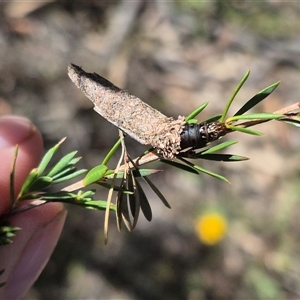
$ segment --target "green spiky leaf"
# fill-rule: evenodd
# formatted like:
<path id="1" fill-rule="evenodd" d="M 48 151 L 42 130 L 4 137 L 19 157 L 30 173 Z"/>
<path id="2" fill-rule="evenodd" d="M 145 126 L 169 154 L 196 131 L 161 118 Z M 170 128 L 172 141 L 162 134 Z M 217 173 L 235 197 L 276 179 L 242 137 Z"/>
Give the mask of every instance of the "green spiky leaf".
<path id="1" fill-rule="evenodd" d="M 26 179 L 22 186 L 21 190 L 19 194 L 19 196 L 24 195 L 22 194 L 27 194 L 29 192 L 29 188 L 38 177 L 38 169 L 33 169 L 29 174 Z"/>
<path id="2" fill-rule="evenodd" d="M 226 141 L 221 143 L 206 150 L 200 153 L 202 154 L 202 155 L 216 152 L 222 150 L 235 144 L 239 142 L 233 140 L 231 141 Z"/>
<path id="3" fill-rule="evenodd" d="M 60 159 L 58 163 L 56 163 L 54 167 L 48 172 L 47 176 L 52 177 L 59 173 L 66 168 L 69 164 L 73 165 L 74 164 L 76 160 L 74 161 L 72 161 L 77 153 L 77 151 L 72 151 L 74 152 L 69 153 L 66 155 L 61 159 Z"/>
<path id="4" fill-rule="evenodd" d="M 226 102 L 225 108 L 220 119 L 221 122 L 225 122 L 223 121 L 225 120 L 230 107 L 237 94 L 246 81 L 250 74 L 250 73 L 249 69 L 242 78 L 237 86 L 234 91 L 227 103 Z"/>
<path id="5" fill-rule="evenodd" d="M 237 131 L 249 134 L 258 136 L 262 136 L 264 134 L 260 132 L 252 129 L 236 126 L 230 125 L 229 126 L 228 124 L 227 128 L 233 130 L 233 131 Z"/>
<path id="6" fill-rule="evenodd" d="M 187 122 L 185 123 L 190 123 L 189 121 L 193 119 L 195 119 L 195 117 L 205 109 L 209 102 L 206 102 L 200 105 L 200 106 L 187 116 L 185 120 Z"/>
<path id="7" fill-rule="evenodd" d="M 66 169 L 65 172 L 63 172 L 59 174 L 58 175 L 53 177 L 54 181 L 52 182 L 56 184 L 58 183 L 67 181 L 75 178 L 87 172 L 87 170 L 85 169 L 77 170 L 76 172 L 76 168 L 69 168 L 71 169 Z"/>
<path id="8" fill-rule="evenodd" d="M 66 138 L 63 138 L 62 140 L 53 147 L 47 151 L 45 155 L 43 156 L 42 160 L 39 165 L 38 168 L 38 175 L 40 175 L 44 172 L 48 165 L 54 155 L 58 150 L 59 149 L 61 144 L 65 141 Z"/>
<path id="9" fill-rule="evenodd" d="M 281 114 L 265 113 L 255 113 L 257 114 L 239 115 L 238 115 L 228 118 L 226 121 L 227 124 L 233 122 L 233 121 L 246 120 L 267 120 L 265 121 L 274 120 L 280 119 L 284 117 L 285 116 Z"/>
<path id="10" fill-rule="evenodd" d="M 280 81 L 277 82 L 265 88 L 258 93 L 243 105 L 234 115 L 234 116 L 241 115 L 248 111 L 259 103 L 267 97 L 277 88 L 280 83 Z"/>
<path id="11" fill-rule="evenodd" d="M 222 116 L 223 115 L 220 114 L 213 116 L 205 120 L 204 122 L 209 123 L 219 121 Z"/>

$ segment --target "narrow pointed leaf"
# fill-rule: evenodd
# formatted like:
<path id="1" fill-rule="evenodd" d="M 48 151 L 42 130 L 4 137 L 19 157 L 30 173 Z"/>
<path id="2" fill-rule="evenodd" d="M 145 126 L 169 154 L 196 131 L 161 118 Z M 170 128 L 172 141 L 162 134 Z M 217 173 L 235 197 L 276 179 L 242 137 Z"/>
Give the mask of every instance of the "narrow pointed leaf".
<path id="1" fill-rule="evenodd" d="M 33 169 L 27 177 L 23 185 L 22 186 L 20 193 L 19 192 L 19 197 L 24 194 L 27 193 L 27 189 L 29 189 L 30 185 L 34 183 L 33 182 L 37 179 L 38 175 L 38 171 L 37 169 Z"/>
<path id="2" fill-rule="evenodd" d="M 271 94 L 277 87 L 280 83 L 280 81 L 279 81 L 267 87 L 258 93 L 243 105 L 234 115 L 234 116 L 241 115 L 248 111 L 259 103 Z"/>
<path id="3" fill-rule="evenodd" d="M 300 113 L 298 112 L 294 113 L 291 113 L 285 114 L 283 118 L 279 119 L 279 121 L 283 121 L 289 124 L 299 127 L 300 125 Z M 300 103 L 298 104 L 299 106 L 300 104 Z"/>
<path id="4" fill-rule="evenodd" d="M 127 176 L 127 189 L 133 193 L 129 194 L 128 193 L 128 198 L 130 209 L 132 216 L 134 216 L 136 211 L 135 194 L 135 188 L 133 182 L 132 174 L 129 170 L 129 174 Z"/>
<path id="5" fill-rule="evenodd" d="M 51 177 L 45 176 L 40 176 L 36 181 L 31 184 L 27 191 L 28 192 L 39 191 L 43 190 L 47 188 L 53 183 L 53 179 Z"/>
<path id="6" fill-rule="evenodd" d="M 132 192 L 128 190 L 127 191 L 124 187 L 115 185 L 113 187 L 114 192 L 115 191 L 121 192 L 127 194 L 131 194 Z M 111 183 L 109 183 L 98 181 L 100 182 L 95 183 L 105 188 L 110 189 L 112 187 Z"/>
<path id="7" fill-rule="evenodd" d="M 199 175 L 199 172 L 198 172 L 193 168 L 184 164 L 179 163 L 177 162 L 164 159 L 160 159 L 160 161 L 164 163 L 180 169 L 186 171 L 190 172 L 191 173 Z"/>
<path id="8" fill-rule="evenodd" d="M 124 177 L 124 171 L 120 171 L 117 173 L 114 172 L 114 170 L 109 170 L 111 169 L 107 170 L 104 176 L 106 179 L 110 179 L 115 178 L 119 179 Z"/>
<path id="9" fill-rule="evenodd" d="M 118 139 L 118 140 L 115 144 L 111 149 L 107 155 L 105 157 L 102 163 L 102 165 L 107 165 L 107 164 L 118 148 L 120 147 L 121 143 L 121 139 Z"/>
<path id="10" fill-rule="evenodd" d="M 223 115 L 219 114 L 214 116 L 213 116 L 205 120 L 206 124 L 207 123 L 215 122 L 220 120 L 222 116 Z"/>
<path id="11" fill-rule="evenodd" d="M 143 213 L 146 219 L 150 222 L 152 219 L 152 212 L 151 207 L 148 200 L 146 195 L 143 190 L 139 182 L 137 181 L 136 180 L 136 185 L 139 195 L 140 206 Z"/>
<path id="12" fill-rule="evenodd" d="M 43 156 L 42 160 L 39 165 L 38 168 L 38 174 L 41 175 L 45 170 L 52 158 L 57 151 L 60 147 L 60 145 L 64 142 L 66 138 L 63 138 L 62 140 L 53 147 L 47 151 L 45 155 Z"/>
<path id="13" fill-rule="evenodd" d="M 188 124 L 196 124 L 200 122 L 196 119 L 191 119 L 185 122 Z"/>
<path id="14" fill-rule="evenodd" d="M 283 120 L 285 123 L 296 126 L 296 127 L 300 127 L 300 121 L 296 120 L 292 120 L 290 119 L 288 120 Z"/>
<path id="15" fill-rule="evenodd" d="M 103 165 L 98 165 L 90 170 L 83 180 L 84 187 L 85 186 L 86 186 L 96 182 L 103 178 L 108 169 L 107 166 Z"/>
<path id="16" fill-rule="evenodd" d="M 235 141 L 231 140 L 233 141 L 228 141 L 222 142 L 222 143 L 212 147 L 200 153 L 202 154 L 202 155 L 211 153 L 219 151 L 231 146 L 239 142 Z"/>
<path id="17" fill-rule="evenodd" d="M 72 172 L 69 174 L 64 174 L 66 175 L 58 179 L 55 179 L 54 182 L 56 184 L 58 183 L 67 181 L 77 177 L 87 172 L 86 168 L 81 170 L 77 170 L 79 171 Z"/>
<path id="18" fill-rule="evenodd" d="M 117 196 L 116 206 L 116 210 L 117 226 L 118 230 L 121 231 L 122 223 L 122 215 L 121 211 L 122 211 L 121 207 L 123 199 L 121 198 L 126 196 L 120 192 L 119 192 Z"/>
<path id="19" fill-rule="evenodd" d="M 203 111 L 208 104 L 210 102 L 206 102 L 202 104 L 196 109 L 186 117 L 185 121 L 188 123 L 189 123 L 189 121 L 195 118 L 199 113 Z"/>
<path id="20" fill-rule="evenodd" d="M 195 166 L 193 167 L 201 172 L 216 178 L 226 182 L 229 183 L 231 183 L 226 178 L 218 174 L 203 168 L 197 165 L 193 165 Z"/>
<path id="21" fill-rule="evenodd" d="M 55 181 L 61 178 L 62 177 L 64 177 L 64 175 L 67 175 L 76 171 L 76 167 L 72 166 L 69 166 L 65 168 L 60 172 L 55 174 L 56 175 L 51 176 L 54 181 Z"/>
<path id="22" fill-rule="evenodd" d="M 73 199 L 76 199 L 77 195 L 74 193 L 67 192 L 63 191 L 59 191 L 61 192 L 53 193 L 40 194 L 40 198 L 43 200 L 51 201 L 55 202 L 57 201 L 61 201 Z"/>
<path id="23" fill-rule="evenodd" d="M 84 206 L 87 208 L 95 209 L 100 210 L 106 210 L 107 202 L 108 201 L 100 200 L 90 200 L 92 201 L 87 201 L 83 203 L 83 207 Z M 111 210 L 109 211 L 116 211 L 116 206 L 113 204 L 111 204 L 109 209 Z"/>
<path id="24" fill-rule="evenodd" d="M 179 159 L 188 165 L 196 169 L 196 170 L 206 174 L 212 176 L 216 178 L 224 181 L 228 183 L 230 182 L 224 177 L 211 171 L 210 171 L 199 166 L 194 164 L 191 162 L 181 157 L 177 158 Z"/>
<path id="25" fill-rule="evenodd" d="M 70 161 L 68 165 L 70 166 L 73 165 L 77 164 L 82 158 L 83 157 L 76 157 L 71 160 Z"/>
<path id="26" fill-rule="evenodd" d="M 147 177 L 143 177 L 143 178 L 149 186 L 154 192 L 161 200 L 166 207 L 171 208 L 171 207 L 164 196 L 162 194 L 157 188 Z"/>
<path id="27" fill-rule="evenodd" d="M 262 136 L 264 134 L 262 133 L 261 132 L 246 128 L 237 126 L 229 125 L 228 124 L 227 128 L 233 130 L 233 131 L 237 131 L 249 134 L 258 136 Z"/>
<path id="28" fill-rule="evenodd" d="M 133 218 L 133 222 L 132 227 L 134 229 L 137 223 L 139 215 L 140 209 L 140 196 L 137 189 L 137 185 L 136 182 L 137 182 L 131 170 L 128 179 L 129 179 L 128 184 L 128 188 L 134 192 L 133 194 L 129 194 L 128 197 L 128 198 L 130 205 Z"/>
<path id="29" fill-rule="evenodd" d="M 47 175 L 47 176 L 51 177 L 62 171 L 70 162 L 74 157 L 76 155 L 77 151 L 74 151 L 66 155 L 61 159 L 59 161 L 49 172 Z"/>
<path id="30" fill-rule="evenodd" d="M 230 98 L 226 104 L 225 108 L 220 119 L 221 122 L 225 122 L 223 121 L 225 120 L 229 109 L 235 97 L 239 91 L 246 81 L 250 74 L 250 71 L 248 70 L 243 77 L 235 89 L 233 93 Z"/>
<path id="31" fill-rule="evenodd" d="M 128 206 L 127 195 L 123 194 L 120 198 L 120 204 L 121 216 L 124 223 L 128 230 L 129 231 L 131 232 L 132 230 L 132 226 L 129 211 Z"/>
<path id="32" fill-rule="evenodd" d="M 268 121 L 269 120 L 273 120 L 280 119 L 284 117 L 285 116 L 281 114 L 265 113 L 258 113 L 254 114 L 242 115 L 238 115 L 228 118 L 225 123 L 229 123 L 233 121 L 244 120 L 264 120 Z"/>
<path id="33" fill-rule="evenodd" d="M 164 170 L 156 169 L 135 169 L 137 170 L 132 170 L 134 176 L 137 177 L 143 177 L 158 173 L 163 171 Z M 112 178 L 114 174 L 113 172 L 115 171 L 111 170 L 108 170 L 105 174 L 104 178 L 105 177 L 108 179 Z M 123 171 L 119 171 L 121 172 L 118 172 L 116 178 L 121 178 L 124 176 L 124 172 Z"/>
<path id="34" fill-rule="evenodd" d="M 150 175 L 159 173 L 163 171 L 164 170 L 158 169 L 142 169 L 138 168 L 140 169 L 136 169 L 132 171 L 134 176 L 137 178 L 138 177 L 145 177 Z"/>
<path id="35" fill-rule="evenodd" d="M 248 160 L 249 158 L 242 156 L 231 154 L 206 154 L 202 155 L 201 153 L 198 158 L 215 161 L 233 162 L 237 161 L 241 161 Z M 194 158 L 193 156 L 192 158 Z"/>

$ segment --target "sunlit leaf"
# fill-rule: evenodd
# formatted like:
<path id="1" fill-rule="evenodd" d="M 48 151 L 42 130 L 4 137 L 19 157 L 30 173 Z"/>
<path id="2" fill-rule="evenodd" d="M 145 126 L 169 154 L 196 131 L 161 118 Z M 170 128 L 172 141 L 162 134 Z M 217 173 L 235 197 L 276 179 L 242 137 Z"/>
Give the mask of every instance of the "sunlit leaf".
<path id="1" fill-rule="evenodd" d="M 70 174 L 69 175 L 67 171 L 63 177 L 61 173 L 59 176 L 59 179 L 55 179 L 54 182 L 56 184 L 62 182 L 66 182 L 64 181 L 70 180 L 79 176 L 87 172 L 87 170 L 86 169 L 82 169 L 77 171 L 73 171 L 76 170 L 75 168 L 74 170 L 70 170 Z M 56 178 L 55 176 L 54 178 Z"/>
<path id="2" fill-rule="evenodd" d="M 210 171 L 199 166 L 194 164 L 191 162 L 181 157 L 177 158 L 179 159 L 188 165 L 201 172 L 209 175 L 221 180 L 225 181 L 225 182 L 229 183 L 229 181 L 224 177 L 211 171 Z"/>
<path id="3" fill-rule="evenodd" d="M 51 177 L 62 171 L 65 167 L 67 167 L 70 162 L 74 157 L 77 153 L 77 151 L 72 151 L 74 152 L 69 153 L 59 160 L 52 169 L 48 172 L 47 176 Z"/>
<path id="4" fill-rule="evenodd" d="M 231 140 L 233 141 L 226 141 L 221 143 L 206 150 L 200 153 L 202 154 L 202 155 L 211 153 L 219 151 L 231 146 L 239 142 L 235 141 Z"/>
<path id="5" fill-rule="evenodd" d="M 227 128 L 233 130 L 233 131 L 237 131 L 249 134 L 258 136 L 262 136 L 264 134 L 258 131 L 256 131 L 252 129 L 236 126 L 230 125 L 229 126 L 228 124 Z"/>
<path id="6" fill-rule="evenodd" d="M 188 124 L 197 124 L 200 122 L 196 119 L 191 119 L 186 122 Z"/>
<path id="7" fill-rule="evenodd" d="M 226 178 L 218 174 L 203 168 L 197 165 L 193 165 L 195 166 L 193 167 L 201 172 L 216 178 L 226 182 L 229 183 L 231 183 Z"/>
<path id="8" fill-rule="evenodd" d="M 189 121 L 195 118 L 199 113 L 203 111 L 208 104 L 210 102 L 206 102 L 200 105 L 200 106 L 187 116 L 185 120 L 187 124 L 188 122 L 189 124 Z"/>
<path id="9" fill-rule="evenodd" d="M 232 121 L 245 120 L 274 120 L 279 119 L 284 117 L 285 116 L 281 114 L 265 113 L 257 113 L 255 114 L 241 115 L 237 115 L 229 118 L 226 120 L 226 124 L 232 122 Z"/>
<path id="10" fill-rule="evenodd" d="M 23 185 L 22 186 L 21 190 L 19 194 L 19 197 L 24 194 L 27 193 L 30 186 L 37 178 L 38 176 L 38 171 L 37 169 L 33 169 L 27 177 Z"/>
<path id="11" fill-rule="evenodd" d="M 271 94 L 277 87 L 280 83 L 280 81 L 269 86 L 262 90 L 253 97 L 242 106 L 234 115 L 234 116 L 241 115 L 248 111 L 259 103 Z"/>
<path id="12" fill-rule="evenodd" d="M 107 202 L 108 201 L 100 200 L 90 200 L 92 201 L 87 201 L 83 203 L 83 204 L 85 208 L 101 210 L 106 210 Z M 116 206 L 113 204 L 110 205 L 110 210 L 112 211 L 116 211 Z"/>
<path id="13" fill-rule="evenodd" d="M 223 121 L 225 120 L 230 107 L 235 97 L 239 91 L 246 81 L 250 74 L 250 71 L 248 70 L 240 81 L 227 103 L 226 102 L 225 108 L 220 119 L 221 122 L 225 122 Z"/>
<path id="14" fill-rule="evenodd" d="M 107 166 L 103 165 L 98 165 L 90 170 L 83 180 L 84 187 L 85 186 L 87 186 L 98 181 L 103 178 L 108 169 Z"/>
<path id="15" fill-rule="evenodd" d="M 42 160 L 39 165 L 38 168 L 38 174 L 41 175 L 44 171 L 48 165 L 54 155 L 60 147 L 60 145 L 64 142 L 66 138 L 63 138 L 62 140 L 53 147 L 47 151 L 45 155 L 43 156 Z"/>
<path id="16" fill-rule="evenodd" d="M 210 123 L 214 122 L 219 121 L 222 116 L 223 115 L 220 114 L 213 116 L 205 120 L 204 122 L 209 123 Z"/>
<path id="17" fill-rule="evenodd" d="M 121 139 L 118 139 L 118 140 L 115 144 L 111 149 L 107 155 L 105 157 L 101 165 L 107 165 L 107 164 L 111 158 L 115 153 L 118 148 L 120 147 L 121 143 Z"/>

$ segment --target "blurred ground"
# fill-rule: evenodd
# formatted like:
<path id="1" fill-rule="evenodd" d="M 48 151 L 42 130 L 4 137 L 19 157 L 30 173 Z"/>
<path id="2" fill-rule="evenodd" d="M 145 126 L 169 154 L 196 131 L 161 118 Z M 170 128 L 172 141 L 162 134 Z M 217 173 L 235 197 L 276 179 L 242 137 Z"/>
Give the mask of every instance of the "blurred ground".
<path id="1" fill-rule="evenodd" d="M 117 129 L 92 111 L 92 105 L 67 77 L 67 64 L 72 63 L 82 66 L 85 71 L 98 73 L 170 116 L 186 115 L 206 100 L 211 102 L 199 118 L 201 120 L 221 112 L 236 85 L 247 70 L 251 68 L 251 75 L 231 108 L 233 114 L 247 100 L 264 87 L 281 79 L 280 87 L 259 106 L 260 111 L 271 112 L 298 101 L 300 92 L 300 6 L 298 2 L 244 1 L 221 1 L 202 2 L 174 1 L 93 1 L 3 2 L 0 7 L 0 114 L 12 113 L 27 116 L 42 130 L 47 149 L 64 136 L 69 137 L 62 150 L 66 152 L 77 149 L 83 157 L 82 166 L 90 168 L 100 162 L 118 137 Z M 285 124 L 270 122 L 257 128 L 265 133 L 265 137 L 255 137 L 235 133 L 231 138 L 240 142 L 231 149 L 234 153 L 250 157 L 250 161 L 228 164 L 203 162 L 203 166 L 225 176 L 231 181 L 230 185 L 204 175 L 196 176 L 165 167 L 165 173 L 152 178 L 172 206 L 170 211 L 149 191 L 154 218 L 150 224 L 141 218 L 134 233 L 118 232 L 112 219 L 108 246 L 103 245 L 103 213 L 70 207 L 67 224 L 53 257 L 25 299 L 283 299 L 300 298 L 299 245 L 300 228 L 299 189 L 299 131 Z M 198 215 L 207 210 L 220 211 L 228 220 L 228 232 L 224 240 L 215 246 L 203 246 L 195 231 L 194 223 Z M 129 138 L 127 142 L 131 156 L 139 155 L 144 148 Z M 106 198 L 106 191 L 99 191 L 99 197 Z"/>

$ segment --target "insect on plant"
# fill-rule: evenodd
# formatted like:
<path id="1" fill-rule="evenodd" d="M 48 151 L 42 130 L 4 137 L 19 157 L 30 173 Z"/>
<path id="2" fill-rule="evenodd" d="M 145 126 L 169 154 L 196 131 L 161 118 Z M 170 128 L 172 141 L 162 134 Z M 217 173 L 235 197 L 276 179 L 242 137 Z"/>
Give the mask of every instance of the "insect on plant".
<path id="1" fill-rule="evenodd" d="M 77 170 L 76 165 L 80 158 L 76 157 L 76 151 L 69 153 L 62 158 L 52 167 L 50 163 L 54 155 L 60 147 L 64 139 L 48 151 L 43 158 L 38 167 L 32 170 L 22 187 L 19 195 L 14 195 L 14 185 L 15 163 L 18 153 L 17 146 L 11 172 L 11 206 L 9 211 L 0 217 L 0 244 L 10 243 L 13 236 L 18 229 L 7 225 L 7 218 L 11 216 L 50 202 L 62 202 L 82 206 L 89 209 L 105 210 L 104 233 L 106 243 L 108 238 L 108 223 L 111 210 L 116 212 L 117 225 L 120 230 L 123 222 L 130 231 L 137 225 L 140 210 L 149 222 L 152 218 L 152 212 L 148 199 L 139 182 L 140 179 L 144 180 L 162 201 L 166 207 L 170 208 L 169 204 L 156 186 L 147 177 L 162 171 L 155 169 L 149 169 L 142 167 L 147 163 L 158 160 L 166 164 L 197 175 L 204 173 L 224 181 L 229 182 L 226 178 L 202 167 L 192 161 L 202 159 L 230 162 L 247 160 L 246 157 L 233 154 L 224 154 L 218 152 L 233 145 L 238 141 L 229 140 L 211 146 L 211 143 L 228 134 L 235 131 L 255 135 L 262 135 L 258 131 L 248 128 L 255 125 L 273 120 L 283 121 L 300 127 L 300 102 L 272 113 L 263 113 L 247 114 L 247 112 L 271 94 L 279 84 L 279 81 L 263 89 L 246 102 L 233 116 L 227 117 L 229 109 L 238 92 L 246 81 L 250 73 L 249 71 L 245 74 L 227 102 L 222 113 L 200 122 L 196 118 L 207 106 L 208 102 L 203 103 L 187 117 L 180 116 L 176 119 L 164 115 L 144 102 L 140 99 L 117 87 L 107 80 L 95 73 L 87 73 L 79 67 L 73 64 L 68 67 L 69 77 L 75 84 L 94 104 L 94 110 L 119 129 L 120 138 L 106 155 L 101 164 L 89 170 Z M 144 145 L 150 145 L 149 149 L 133 160 L 127 152 L 124 138 L 126 134 Z M 55 192 L 48 192 L 47 188 L 56 184 L 68 181 L 86 173 L 84 178 Z M 95 190 L 87 189 L 92 183 L 108 189 L 107 200 L 95 199 Z M 111 170 L 107 164 L 120 146 L 122 151 L 117 166 Z M 23 200 L 32 200 L 29 204 L 19 205 Z M 117 195 L 114 203 L 113 195 Z"/>
<path id="2" fill-rule="evenodd" d="M 195 118 L 208 104 L 207 101 L 186 117 L 179 116 L 177 120 L 166 116 L 148 105 L 138 98 L 115 86 L 107 80 L 95 73 L 87 73 L 75 65 L 71 65 L 68 70 L 69 76 L 75 84 L 94 104 L 94 110 L 121 130 L 121 142 L 123 150 L 120 162 L 124 159 L 124 166 L 118 165 L 114 172 L 115 176 L 121 171 L 123 175 L 120 187 L 133 193 L 118 192 L 117 201 L 117 222 L 120 229 L 122 219 L 129 230 L 135 227 L 140 207 L 147 220 L 151 219 L 151 210 L 145 195 L 136 179 L 137 174 L 145 180 L 168 208 L 169 204 L 147 177 L 149 170 L 143 175 L 139 166 L 151 161 L 157 160 L 196 174 L 205 173 L 228 182 L 226 178 L 203 168 L 187 159 L 206 159 L 218 161 L 241 161 L 248 158 L 237 155 L 215 153 L 232 145 L 237 141 L 227 141 L 207 149 L 210 143 L 231 132 L 238 131 L 261 136 L 260 132 L 246 128 L 254 125 L 272 120 L 278 120 L 289 121 L 299 126 L 299 114 L 288 111 L 271 113 L 244 114 L 249 110 L 271 94 L 279 84 L 279 82 L 273 84 L 262 90 L 248 101 L 234 116 L 227 118 L 227 114 L 232 102 L 249 75 L 247 72 L 228 101 L 222 114 L 214 116 L 200 123 Z M 135 160 L 131 159 L 126 150 L 123 138 L 123 132 L 145 145 L 152 145 L 150 149 Z M 86 178 L 94 178 L 90 181 L 102 181 L 100 177 L 94 177 L 88 174 Z M 129 209 L 133 217 L 133 221 L 131 223 Z M 106 223 L 108 222 L 108 205 Z M 108 196 L 108 204 L 112 198 Z M 180 161 L 174 161 L 174 158 Z"/>

